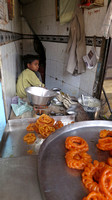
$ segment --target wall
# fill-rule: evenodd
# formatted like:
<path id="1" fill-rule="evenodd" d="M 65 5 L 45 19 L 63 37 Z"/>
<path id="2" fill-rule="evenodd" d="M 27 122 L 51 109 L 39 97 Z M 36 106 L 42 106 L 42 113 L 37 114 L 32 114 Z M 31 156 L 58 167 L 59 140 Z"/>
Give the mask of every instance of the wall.
<path id="1" fill-rule="evenodd" d="M 31 38 L 26 36 L 25 38 L 27 39 L 23 39 L 23 55 L 28 54 L 36 54 L 34 50 L 33 43 L 33 39 L 28 39 Z M 33 34 L 27 23 L 25 18 L 24 17 L 20 18 L 23 20 L 21 20 L 22 24 L 22 34 L 24 34 L 33 35 Z"/>
<path id="2" fill-rule="evenodd" d="M 5 127 L 6 123 L 6 121 L 5 114 L 3 100 L 2 92 L 1 81 L 0 84 L 0 112 L 1 110 L 0 119 L 0 142 L 2 137 Z"/>
<path id="3" fill-rule="evenodd" d="M 100 37 L 102 36 L 100 32 L 101 28 L 104 18 L 106 12 L 108 0 L 104 0 L 104 7 L 91 9 L 90 10 L 86 9 L 84 11 L 85 27 L 85 32 L 86 36 L 90 36 L 91 37 L 96 36 Z M 78 93 L 82 94 L 81 93 L 85 94 L 87 93 L 92 95 L 92 92 L 96 74 L 97 64 L 96 67 L 93 69 L 87 69 L 85 73 L 81 75 L 80 84 L 80 92 Z M 96 47 L 96 51 L 98 58 L 100 55 L 100 47 Z M 87 46 L 87 51 L 88 53 L 91 48 L 90 46 Z"/>
<path id="4" fill-rule="evenodd" d="M 16 80 L 17 76 L 20 72 L 21 68 L 21 64 L 22 46 L 22 40 L 17 40 L 4 45 L 0 46 L 0 54 L 2 63 L 1 70 L 1 76 L 2 89 L 4 100 L 5 105 L 6 119 L 8 119 L 10 114 L 11 107 L 10 106 L 11 102 L 11 98 L 15 95 L 16 95 Z M 6 31 L 10 31 L 10 34 L 15 32 L 16 33 L 21 33 L 21 19 L 20 14 L 21 8 L 18 2 L 19 1 L 14 1 L 15 3 L 14 9 L 15 15 L 13 19 L 14 20 L 9 20 L 5 23 L 1 24 L 0 22 L 0 29 Z"/>
<path id="5" fill-rule="evenodd" d="M 42 42 L 46 50 L 46 59 L 47 57 L 46 66 L 46 86 L 50 89 L 53 87 L 58 87 L 62 89 L 62 91 L 67 93 L 71 95 L 75 95 L 76 97 L 80 96 L 81 93 L 86 94 L 88 94 L 92 95 L 92 91 L 95 78 L 96 70 L 96 66 L 94 69 L 90 70 L 87 69 L 86 72 L 81 75 L 75 76 L 74 76 L 70 74 L 66 71 L 67 57 L 66 50 L 67 43 L 60 43 L 45 41 Z M 35 1 L 31 4 L 24 6 L 23 9 L 24 16 L 25 16 L 36 33 L 36 34 L 41 35 L 59 35 L 64 36 L 69 35 L 69 28 L 70 24 L 60 25 L 60 23 L 56 22 L 55 9 L 55 0 L 51 0 L 45 1 L 46 0 L 42 0 L 40 1 Z M 84 12 L 85 24 L 85 28 L 86 36 L 100 36 L 100 28 L 104 18 L 106 10 L 107 2 L 106 0 L 105 0 L 105 4 L 104 7 L 89 10 L 85 10 Z M 25 46 L 23 48 L 25 52 L 29 48 Z M 100 52 L 100 48 L 95 49 L 97 50 L 98 56 Z M 91 47 L 87 45 L 87 53 Z M 25 26 L 25 22 L 23 22 L 23 27 Z"/>

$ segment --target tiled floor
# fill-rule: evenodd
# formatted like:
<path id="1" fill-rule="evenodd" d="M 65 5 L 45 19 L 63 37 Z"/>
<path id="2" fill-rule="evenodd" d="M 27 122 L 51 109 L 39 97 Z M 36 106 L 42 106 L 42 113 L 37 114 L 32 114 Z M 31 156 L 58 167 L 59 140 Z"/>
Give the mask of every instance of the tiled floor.
<path id="1" fill-rule="evenodd" d="M 103 87 L 105 91 L 106 95 L 108 99 L 108 101 L 110 105 L 112 111 L 112 80 L 104 80 Z M 103 93 L 102 91 L 101 99 L 101 103 L 102 105 L 100 115 L 104 116 L 108 119 L 110 117 L 111 113 L 108 106 L 105 98 Z"/>

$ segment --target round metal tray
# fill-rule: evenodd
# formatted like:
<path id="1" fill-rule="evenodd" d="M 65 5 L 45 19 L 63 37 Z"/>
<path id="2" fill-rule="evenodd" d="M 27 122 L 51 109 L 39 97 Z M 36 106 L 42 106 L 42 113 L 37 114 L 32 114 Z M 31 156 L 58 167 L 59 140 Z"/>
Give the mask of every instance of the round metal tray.
<path id="1" fill-rule="evenodd" d="M 91 155 L 93 160 L 103 161 L 107 161 L 106 160 L 109 155 L 110 154 L 108 152 L 104 152 L 97 149 L 96 144 L 98 143 L 99 135 L 100 130 L 105 129 L 107 129 L 112 130 L 112 122 L 110 121 L 92 120 L 94 121 L 89 121 L 77 122 L 73 124 L 64 127 L 59 130 L 58 130 L 53 134 L 48 137 L 43 143 L 40 149 L 38 159 L 38 175 L 40 184 L 40 188 L 42 193 L 43 199 L 48 200 L 82 200 L 82 198 L 88 194 L 88 192 L 84 186 L 81 180 L 81 175 L 82 171 L 68 168 L 65 162 L 65 158 L 64 158 L 66 150 L 65 147 L 65 141 L 66 137 L 71 136 L 79 136 L 85 139 L 89 145 L 89 149 L 88 153 Z"/>

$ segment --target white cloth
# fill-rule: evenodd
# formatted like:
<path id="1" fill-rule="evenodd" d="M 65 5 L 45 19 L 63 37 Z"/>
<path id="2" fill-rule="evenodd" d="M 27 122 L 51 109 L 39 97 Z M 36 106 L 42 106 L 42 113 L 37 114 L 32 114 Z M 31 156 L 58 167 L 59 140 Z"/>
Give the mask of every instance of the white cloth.
<path id="1" fill-rule="evenodd" d="M 71 97 L 67 94 L 62 95 L 61 92 L 57 97 L 58 101 L 62 102 L 63 104 L 67 109 L 72 105 L 76 104 L 76 102 L 72 101 Z"/>
<path id="2" fill-rule="evenodd" d="M 107 40 L 110 36 L 112 39 L 112 0 L 111 1 L 107 10 L 106 15 L 104 19 L 103 24 L 101 30 L 101 32 L 102 36 L 106 38 Z"/>

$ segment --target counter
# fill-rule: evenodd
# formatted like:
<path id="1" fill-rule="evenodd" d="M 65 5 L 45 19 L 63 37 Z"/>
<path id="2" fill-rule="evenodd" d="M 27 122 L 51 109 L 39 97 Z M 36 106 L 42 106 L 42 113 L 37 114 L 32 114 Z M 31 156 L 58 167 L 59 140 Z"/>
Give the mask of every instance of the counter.
<path id="1" fill-rule="evenodd" d="M 0 157 L 1 155 L 0 162 L 0 199 L 5 200 L 10 200 L 8 199 L 15 200 L 42 200 L 42 198 L 40 192 L 37 173 L 38 167 L 38 151 L 40 146 L 42 142 L 42 140 L 38 138 L 36 142 L 37 142 L 35 147 L 35 145 L 27 145 L 23 140 L 24 135 L 27 133 L 26 128 L 28 124 L 36 121 L 36 118 L 24 118 L 20 119 L 17 119 L 9 120 L 6 126 L 3 136 L 2 140 L 0 143 Z M 88 118 L 83 109 L 77 107 L 77 109 L 81 109 L 76 118 L 76 121 L 82 120 L 88 120 Z M 54 118 L 60 119 L 63 117 L 64 122 L 70 123 L 69 122 L 75 120 L 74 116 L 70 115 L 66 116 L 57 116 Z M 34 148 L 34 150 L 35 150 L 33 155 L 28 155 L 26 151 L 30 148 Z"/>
<path id="2" fill-rule="evenodd" d="M 0 158 L 0 199 L 3 200 L 42 200 L 42 198 L 40 192 L 37 174 L 37 169 L 38 165 L 37 160 L 37 156 L 33 155 L 35 156 L 27 156 L 12 158 Z"/>

